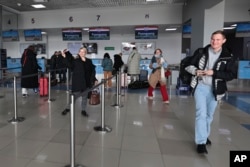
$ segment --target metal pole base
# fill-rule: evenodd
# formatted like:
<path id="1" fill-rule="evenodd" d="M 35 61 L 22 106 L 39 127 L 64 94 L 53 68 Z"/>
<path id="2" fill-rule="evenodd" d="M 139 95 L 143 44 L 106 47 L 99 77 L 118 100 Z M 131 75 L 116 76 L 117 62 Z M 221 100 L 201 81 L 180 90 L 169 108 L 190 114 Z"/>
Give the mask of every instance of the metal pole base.
<path id="1" fill-rule="evenodd" d="M 123 105 L 113 104 L 115 105 L 110 105 L 116 108 L 120 108 L 124 106 Z"/>
<path id="2" fill-rule="evenodd" d="M 48 99 L 46 100 L 45 101 L 51 102 L 55 101 L 55 99 Z"/>
<path id="3" fill-rule="evenodd" d="M 107 126 L 101 127 L 103 126 L 98 126 L 93 128 L 95 129 L 93 130 L 105 133 L 107 132 L 111 132 L 112 130 L 113 129 Z"/>
<path id="4" fill-rule="evenodd" d="M 73 167 L 86 167 L 85 166 L 78 164 Z M 64 167 L 72 167 L 71 165 L 67 165 Z"/>
<path id="5" fill-rule="evenodd" d="M 24 121 L 26 119 L 24 117 L 20 117 L 14 118 L 14 117 L 10 120 L 7 121 L 14 124 L 16 123 Z"/>

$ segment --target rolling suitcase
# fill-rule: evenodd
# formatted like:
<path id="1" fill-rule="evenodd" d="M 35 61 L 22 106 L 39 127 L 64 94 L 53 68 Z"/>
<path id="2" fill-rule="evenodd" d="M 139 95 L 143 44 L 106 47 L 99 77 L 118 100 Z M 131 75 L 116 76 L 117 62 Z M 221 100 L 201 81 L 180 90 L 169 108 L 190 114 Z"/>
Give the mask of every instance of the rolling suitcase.
<path id="1" fill-rule="evenodd" d="M 148 71 L 146 70 L 142 70 L 144 69 L 140 70 L 139 81 L 148 81 Z"/>
<path id="2" fill-rule="evenodd" d="M 48 78 L 43 76 L 41 78 L 40 76 L 39 83 L 39 93 L 41 97 L 46 96 L 48 96 Z"/>

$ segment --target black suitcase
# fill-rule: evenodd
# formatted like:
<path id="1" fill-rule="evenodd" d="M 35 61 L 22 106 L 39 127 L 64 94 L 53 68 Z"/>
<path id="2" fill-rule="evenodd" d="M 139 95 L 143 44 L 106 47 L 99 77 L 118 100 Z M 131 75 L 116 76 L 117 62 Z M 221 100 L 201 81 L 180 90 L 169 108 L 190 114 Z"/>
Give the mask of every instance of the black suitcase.
<path id="1" fill-rule="evenodd" d="M 139 81 L 148 81 L 148 71 L 146 70 L 140 70 Z"/>
<path id="2" fill-rule="evenodd" d="M 135 81 L 131 83 L 128 85 L 128 88 L 133 89 L 137 89 L 148 88 L 149 86 L 149 85 L 148 81 Z"/>

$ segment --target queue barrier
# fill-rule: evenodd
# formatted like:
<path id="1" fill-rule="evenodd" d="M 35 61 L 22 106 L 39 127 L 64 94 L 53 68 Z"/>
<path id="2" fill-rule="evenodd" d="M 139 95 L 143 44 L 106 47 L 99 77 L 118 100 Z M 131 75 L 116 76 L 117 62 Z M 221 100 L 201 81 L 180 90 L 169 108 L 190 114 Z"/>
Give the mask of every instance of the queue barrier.
<path id="1" fill-rule="evenodd" d="M 71 100 L 70 125 L 70 164 L 65 166 L 68 167 L 82 167 L 82 165 L 78 164 L 76 166 L 75 161 L 75 101 L 74 96 L 75 95 L 71 94 Z M 102 79 L 102 81 L 98 84 L 91 88 L 84 91 L 83 94 L 85 93 L 86 94 L 90 91 L 100 86 L 101 86 L 101 125 L 99 126 L 94 127 L 94 130 L 99 132 L 104 133 L 111 132 L 112 130 L 112 128 L 106 125 L 105 124 L 105 87 L 104 87 L 107 80 L 112 79 L 114 76 L 111 77 L 106 79 Z"/>

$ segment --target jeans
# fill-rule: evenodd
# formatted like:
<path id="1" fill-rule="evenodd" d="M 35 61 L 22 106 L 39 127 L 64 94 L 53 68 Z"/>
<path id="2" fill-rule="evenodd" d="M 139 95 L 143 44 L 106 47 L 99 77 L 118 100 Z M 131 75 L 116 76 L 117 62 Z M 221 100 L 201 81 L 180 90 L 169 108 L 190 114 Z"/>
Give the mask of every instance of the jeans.
<path id="1" fill-rule="evenodd" d="M 194 95 L 196 108 L 195 129 L 195 143 L 198 144 L 205 144 L 209 135 L 210 135 L 210 131 L 211 125 L 213 118 L 214 113 L 217 105 L 217 101 L 216 101 L 212 91 L 212 87 L 208 85 L 206 85 L 199 83 L 196 88 L 195 91 Z"/>
<path id="2" fill-rule="evenodd" d="M 88 100 L 87 98 L 88 96 L 88 92 L 87 94 L 85 90 L 85 93 L 81 92 L 75 92 L 73 93 L 74 97 L 74 101 L 76 101 L 81 95 L 82 99 L 81 104 L 82 111 L 86 111 L 87 104 Z M 66 108 L 69 109 L 70 109 L 71 100 L 71 96 L 70 95 L 70 100 L 69 105 L 68 103 Z"/>

